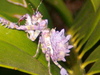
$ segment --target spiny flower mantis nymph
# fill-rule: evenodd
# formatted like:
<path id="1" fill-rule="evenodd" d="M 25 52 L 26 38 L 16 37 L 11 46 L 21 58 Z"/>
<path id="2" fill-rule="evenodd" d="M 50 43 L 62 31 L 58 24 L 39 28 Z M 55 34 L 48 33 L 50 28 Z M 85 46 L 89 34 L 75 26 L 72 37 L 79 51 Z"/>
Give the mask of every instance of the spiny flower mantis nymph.
<path id="1" fill-rule="evenodd" d="M 65 37 L 64 33 L 65 33 L 64 29 L 63 28 L 60 32 L 55 30 L 56 29 L 51 29 L 51 31 L 48 27 L 47 29 L 48 20 L 47 19 L 43 20 L 42 17 L 42 16 L 38 11 L 34 16 L 33 14 L 31 18 L 28 14 L 27 14 L 23 16 L 19 19 L 19 21 L 25 19 L 26 19 L 26 21 L 25 25 L 21 25 L 19 26 L 14 23 L 13 23 L 2 18 L 0 18 L 0 22 L 4 25 L 7 25 L 5 26 L 12 29 L 14 28 L 18 30 L 23 30 L 29 34 L 28 37 L 30 40 L 34 41 L 37 37 L 38 35 L 39 37 L 39 41 L 37 50 L 35 55 L 33 56 L 36 57 L 39 51 L 39 46 L 41 45 L 42 52 L 44 53 L 47 61 L 48 61 L 49 73 L 51 75 L 52 75 L 50 71 L 50 57 L 56 66 L 57 65 L 61 70 L 60 73 L 62 75 L 68 75 L 67 71 L 56 61 L 64 61 L 64 62 L 66 61 L 65 56 L 66 56 L 70 55 L 68 53 L 70 52 L 69 48 L 70 50 L 73 46 L 68 44 L 68 41 L 71 37 L 71 35 L 69 35 Z M 39 35 L 40 33 L 40 37 Z"/>
<path id="2" fill-rule="evenodd" d="M 36 57 L 39 52 L 40 45 L 41 47 L 42 51 L 45 55 L 46 59 L 48 62 L 49 74 L 52 75 L 51 71 L 50 70 L 50 57 L 51 59 L 54 63 L 56 65 L 60 68 L 60 74 L 63 75 L 68 75 L 67 71 L 58 63 L 58 61 L 62 61 L 64 62 L 66 61 L 65 56 L 69 56 L 70 49 L 74 46 L 68 44 L 70 43 L 68 42 L 71 37 L 71 35 L 67 35 L 67 36 L 64 35 L 65 31 L 63 28 L 61 31 L 56 31 L 56 29 L 54 28 L 50 29 L 47 27 L 48 23 L 48 20 L 46 19 L 42 19 L 43 16 L 42 16 L 40 12 L 36 11 L 32 16 L 32 17 L 28 14 L 23 15 L 19 20 L 18 22 L 19 24 L 22 20 L 26 20 L 25 24 L 24 25 L 20 25 L 20 26 L 15 23 L 13 23 L 0 17 L 0 24 L 1 22 L 3 26 L 4 25 L 8 28 L 20 30 L 24 30 L 27 34 L 28 38 L 32 41 L 35 41 L 38 36 L 39 36 L 39 40 L 37 49 L 36 54 L 32 57 Z"/>

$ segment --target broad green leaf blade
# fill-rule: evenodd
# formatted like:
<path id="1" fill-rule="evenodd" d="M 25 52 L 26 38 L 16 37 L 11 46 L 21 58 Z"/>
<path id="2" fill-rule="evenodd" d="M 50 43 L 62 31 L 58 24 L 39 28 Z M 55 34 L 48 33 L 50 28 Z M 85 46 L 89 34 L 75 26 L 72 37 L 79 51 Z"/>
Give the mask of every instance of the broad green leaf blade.
<path id="1" fill-rule="evenodd" d="M 10 21 L 17 22 L 18 18 L 22 16 L 22 15 L 27 13 L 28 12 L 27 9 L 26 9 L 22 7 L 11 3 L 6 0 L 0 0 L 0 14 L 10 20 Z M 13 19 L 12 20 L 12 18 L 13 18 Z"/>
<path id="2" fill-rule="evenodd" d="M 71 26 L 73 22 L 73 18 L 71 13 L 64 3 L 63 0 L 46 0 L 50 5 L 51 3 L 51 6 L 55 8 L 58 12 L 63 20 L 66 24 L 67 26 L 71 27 Z"/>
<path id="3" fill-rule="evenodd" d="M 80 16 L 80 20 L 78 19 L 76 19 L 75 24 L 71 29 L 70 28 L 69 34 L 71 34 L 75 37 L 71 40 L 75 43 L 74 44 L 77 48 L 77 52 L 81 50 L 80 49 L 87 40 L 95 28 L 98 23 L 100 19 L 100 10 L 99 8 L 97 12 L 92 11 L 94 10 L 92 6 L 91 7 L 91 3 L 89 3 L 89 0 L 86 4 L 88 5 L 86 5 L 85 5 L 85 8 L 83 7 L 83 8 L 82 12 L 83 10 L 86 11 L 85 13 L 83 12 L 84 13 L 80 12 L 83 14 L 79 14 Z M 88 11 L 86 10 L 88 9 L 84 9 L 88 7 L 86 6 L 89 6 L 90 7 Z M 77 46 L 80 41 L 82 42 L 78 45 L 81 45 L 77 47 Z M 84 14 L 84 16 L 81 16 L 82 15 Z M 86 38 L 83 40 L 81 39 Z M 91 15 L 90 13 L 91 11 Z M 88 16 L 90 17 L 87 17 Z"/>
<path id="4" fill-rule="evenodd" d="M 74 36 L 74 38 L 72 39 L 73 42 L 75 42 L 75 40 L 77 39 L 78 35 L 80 38 L 83 38 L 83 36 L 79 36 L 79 34 L 77 34 L 78 31 L 83 28 L 82 28 L 85 25 L 85 26 L 88 26 L 90 24 L 87 22 L 90 21 L 91 18 L 90 17 L 92 17 L 92 15 L 94 15 L 93 7 L 92 7 L 92 4 L 88 0 L 81 11 L 80 12 L 76 19 L 75 19 L 75 22 L 73 23 L 74 25 L 72 26 L 68 33 L 73 35 L 72 36 Z M 86 25 L 86 22 L 88 25 Z M 77 44 L 74 45 L 77 46 Z M 88 9 L 87 8 L 88 7 Z M 90 9 L 88 10 L 88 9 Z M 88 17 L 89 16 L 89 17 Z"/>
<path id="5" fill-rule="evenodd" d="M 93 65 L 86 75 L 92 75 L 96 73 L 100 73 L 100 65 L 99 67 L 100 63 L 100 46 L 98 46 L 90 55 L 86 60 L 83 66 L 87 64 L 95 62 L 94 63 Z"/>
<path id="6" fill-rule="evenodd" d="M 79 58 L 82 58 L 83 55 L 96 44 L 100 39 L 100 34 L 99 36 L 100 32 L 100 20 L 99 22 L 91 35 L 88 40 L 86 44 L 87 45 L 85 45 L 83 50 L 79 56 Z"/>
<path id="7" fill-rule="evenodd" d="M 25 33 L 25 32 L 12 29 L 5 28 L 4 26 L 0 26 L 0 40 L 4 41 L 13 45 L 13 46 L 17 46 L 16 47 L 21 49 L 22 50 L 23 50 L 27 53 L 31 55 L 32 55 L 36 52 L 33 51 L 36 51 L 36 47 L 37 45 L 27 38 L 26 34 Z M 31 46 L 31 47 L 30 48 L 30 46 Z"/>
<path id="8" fill-rule="evenodd" d="M 0 0 L 0 6 L 1 4 L 0 11 L 0 16 L 2 16 L 2 17 L 7 19 L 13 22 L 18 22 L 18 19 L 23 15 L 28 13 L 28 14 L 32 15 L 35 11 L 35 8 L 36 10 L 39 4 L 40 4 L 40 0 Z M 42 4 L 44 3 L 42 3 L 39 8 L 39 11 L 43 14 L 43 18 L 44 18 L 49 20 L 49 24 L 48 22 L 50 28 L 51 26 L 52 28 L 52 22 L 48 13 L 44 5 Z"/>
<path id="9" fill-rule="evenodd" d="M 18 70 L 31 74 L 31 73 L 35 73 L 35 71 L 31 71 L 30 68 L 33 68 L 34 70 L 34 67 L 29 67 L 27 68 L 28 65 L 24 64 L 26 65 L 20 66 L 23 65 L 18 63 L 20 62 L 28 61 L 28 58 L 29 60 L 34 59 L 31 57 L 35 54 L 36 50 L 37 47 L 36 42 L 32 42 L 32 41 L 28 39 L 25 33 L 25 32 L 12 29 L 5 28 L 4 26 L 0 26 L 0 45 L 1 49 L 0 50 L 5 52 L 1 53 L 3 52 L 0 52 L 0 56 L 2 60 L 0 60 L 1 63 L 0 64 L 2 67 L 10 68 L 11 66 L 11 69 L 15 67 L 16 68 L 18 68 Z M 37 62 L 36 62 L 33 63 L 34 66 L 34 63 L 36 64 L 39 63 L 43 64 L 42 66 L 46 68 L 46 75 L 48 75 L 47 72 L 48 74 L 47 60 L 46 62 L 45 57 L 43 53 L 42 54 L 40 50 L 40 54 L 38 55 Z M 59 73 L 59 68 L 53 64 L 53 61 L 51 64 L 52 73 L 55 75 L 58 75 Z M 39 70 L 36 66 L 35 69 L 37 74 L 39 73 L 37 73 L 40 69 L 43 70 L 42 67 L 40 66 L 41 67 Z M 20 57 L 17 53 L 20 51 L 21 51 L 23 55 L 23 57 L 21 55 Z M 12 57 L 17 54 L 18 56 L 17 58 L 16 60 L 11 61 L 10 60 L 14 59 L 17 57 Z M 30 56 L 30 58 L 28 57 L 27 59 L 27 57 L 24 59 L 24 53 L 26 57 L 26 54 Z M 17 51 L 13 53 L 13 52 L 17 47 Z M 8 54 L 7 56 L 3 57 L 2 56 L 6 54 Z M 17 60 L 19 57 L 20 59 L 21 60 L 18 60 Z M 44 74 L 41 70 L 40 72 Z M 29 64 L 32 62 L 27 63 L 29 62 L 26 63 Z M 6 53 L 6 49 L 8 50 Z M 8 52 L 9 50 L 9 54 Z M 20 61 L 18 62 L 16 61 Z M 39 75 L 41 75 L 40 73 Z M 5 44 L 6 43 L 8 44 Z M 12 46 L 9 46 L 10 45 Z M 22 59 L 24 60 L 22 60 L 21 59 Z M 4 63 L 6 64 L 3 64 Z M 28 69 L 25 69 L 26 68 Z M 56 70 L 53 70 L 54 69 Z"/>
<path id="10" fill-rule="evenodd" d="M 70 64 L 71 62 L 70 66 L 71 71 L 69 71 L 70 75 L 85 75 L 85 73 L 86 75 L 85 70 L 88 71 L 85 69 L 85 65 L 86 66 L 93 62 L 95 62 L 93 66 L 91 68 L 90 66 L 89 73 L 87 73 L 87 75 L 89 74 L 90 75 L 97 73 L 100 73 L 100 68 L 98 66 L 100 65 L 98 64 L 100 61 L 96 59 L 99 59 L 100 56 L 98 54 L 97 58 L 93 59 L 94 60 L 90 59 L 90 60 L 87 58 L 85 57 L 93 57 L 97 55 L 92 56 L 94 55 L 92 54 L 96 54 L 95 51 L 97 52 L 98 43 L 100 39 L 100 34 L 99 36 L 100 32 L 100 6 L 97 6 L 95 7 L 98 9 L 94 9 L 94 6 L 92 2 L 90 1 L 92 0 L 87 0 L 84 6 L 80 12 L 75 20 L 75 22 L 74 22 L 72 27 L 71 28 L 68 32 L 68 34 L 72 34 L 72 38 L 71 41 L 73 42 L 74 46 L 74 48 L 71 53 L 70 58 Z M 89 50 L 92 50 L 89 56 L 89 54 L 86 53 L 90 51 Z M 87 63 L 87 61 L 84 60 L 88 60 L 88 62 L 90 62 L 91 63 Z M 100 5 L 100 1 L 98 1 L 99 5 Z M 91 72 L 95 71 L 94 72 L 94 73 Z M 85 61 L 84 63 L 82 62 Z M 96 4 L 95 2 L 94 4 Z M 99 51 L 98 52 L 99 54 Z"/>
<path id="11" fill-rule="evenodd" d="M 89 22 L 88 21 L 92 15 L 94 15 L 95 12 L 92 4 L 90 1 L 91 0 L 88 0 L 84 5 L 82 9 L 77 16 L 74 23 L 73 22 L 73 26 L 70 28 L 69 32 L 74 36 L 81 27 L 82 29 L 82 25 L 83 26 L 87 23 L 85 22 Z M 73 41 L 75 41 L 76 37 L 75 37 Z M 88 7 L 88 8 L 87 9 L 87 7 Z M 88 26 L 88 25 L 87 24 L 87 26 Z"/>
<path id="12" fill-rule="evenodd" d="M 27 4 L 25 0 L 7 0 L 7 1 L 16 5 L 22 6 L 23 7 L 27 7 Z"/>
<path id="13" fill-rule="evenodd" d="M 37 47 L 36 42 L 32 42 L 32 41 L 28 39 L 26 33 L 23 31 L 19 31 L 12 29 L 5 28 L 4 26 L 0 26 L 0 41 L 6 42 L 10 44 L 15 47 L 16 47 L 24 53 L 30 55 L 31 55 L 31 57 L 35 54 L 36 50 Z M 0 4 L 1 3 L 4 3 L 2 4 L 1 4 L 3 7 L 0 8 L 0 16 L 1 16 L 11 21 L 15 22 L 19 21 L 15 18 L 19 18 L 22 15 L 27 13 L 31 13 L 30 15 L 34 14 L 33 13 L 33 11 L 30 5 L 27 6 L 27 8 L 19 5 L 17 4 L 16 6 L 16 2 L 19 3 L 17 2 L 21 3 L 17 0 L 9 0 L 13 2 L 8 2 L 5 0 L 1 0 Z M 38 71 L 38 67 L 34 72 L 33 70 L 32 73 L 29 66 L 28 69 L 24 69 L 27 68 L 27 65 L 23 65 L 23 67 L 21 67 L 19 63 L 15 63 L 13 66 L 12 64 L 18 60 L 15 61 L 15 59 L 13 62 L 9 60 L 8 62 L 4 64 L 4 65 L 1 63 L 0 65 L 3 65 L 2 68 L 3 67 L 4 67 L 8 68 L 17 66 L 15 67 L 18 68 L 19 71 L 21 68 L 21 71 L 29 73 L 29 74 L 34 73 L 35 73 L 36 70 L 37 75 L 39 73 L 37 73 L 40 69 L 43 70 L 41 66 L 39 67 L 41 67 Z M 46 67 L 46 75 L 49 75 L 47 74 L 48 70 L 47 65 L 47 60 L 46 62 L 45 57 L 43 53 L 42 54 L 40 50 L 40 54 L 39 54 L 37 59 L 38 61 L 33 63 L 37 63 L 37 62 L 43 64 L 43 67 Z M 46 18 L 50 20 L 51 19 L 50 18 L 43 4 L 42 4 L 39 9 L 42 13 L 44 13 L 43 17 L 44 15 L 45 17 L 43 18 L 47 17 Z M 53 61 L 51 64 L 52 73 L 55 75 L 58 75 L 59 73 L 59 68 L 53 64 Z M 40 2 L 39 0 L 33 1 L 26 0 L 27 4 L 29 3 L 27 2 L 31 3 L 32 6 L 36 8 L 34 8 L 35 10 Z M 6 57 L 0 62 L 4 61 L 4 62 L 8 61 L 8 60 L 4 60 L 6 59 L 10 59 L 10 57 Z M 5 48 L 7 46 L 7 47 L 10 45 L 5 44 L 7 45 L 4 44 L 6 46 L 2 46 Z M 4 7 L 4 5 L 10 6 L 8 8 L 7 10 L 7 7 Z M 52 23 L 50 22 L 52 21 L 49 21 L 49 23 L 50 27 Z M 9 64 L 8 67 L 6 67 L 7 65 L 8 64 Z M 1 42 L 0 42 L 1 45 L 3 43 Z M 10 49 L 11 51 L 13 50 L 11 49 Z M 55 70 L 52 69 L 56 68 L 55 69 Z M 41 73 L 43 72 L 41 71 L 40 71 Z M 23 59 L 26 60 L 28 59 Z M 13 3 L 14 1 L 14 5 Z M 23 4 L 22 2 L 21 4 Z M 39 75 L 41 75 L 40 73 Z M 8 13 L 7 11 L 8 10 Z M 13 49 L 14 51 L 14 48 Z M 23 68 L 24 67 L 26 68 Z"/>
<path id="14" fill-rule="evenodd" d="M 4 67 L 17 70 L 25 72 L 30 74 L 39 75 L 48 75 L 48 69 L 43 65 L 31 56 L 28 54 L 24 52 L 20 49 L 17 47 L 5 41 L 0 40 L 0 66 L 3 67 Z"/>
<path id="15" fill-rule="evenodd" d="M 97 60 L 99 61 L 94 64 L 86 75 L 89 75 L 100 74 L 100 70 L 99 63 L 100 65 L 100 60 Z M 100 51 L 100 48 L 99 49 Z"/>
<path id="16" fill-rule="evenodd" d="M 91 0 L 92 3 L 95 11 L 100 7 L 100 4 L 99 0 L 97 0 L 93 1 L 95 0 Z"/>

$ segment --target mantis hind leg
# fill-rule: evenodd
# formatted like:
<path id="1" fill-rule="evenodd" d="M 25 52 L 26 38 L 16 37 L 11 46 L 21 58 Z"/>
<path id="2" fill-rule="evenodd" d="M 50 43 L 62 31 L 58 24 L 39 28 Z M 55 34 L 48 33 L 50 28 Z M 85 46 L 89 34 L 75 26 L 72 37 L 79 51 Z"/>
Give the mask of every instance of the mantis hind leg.
<path id="1" fill-rule="evenodd" d="M 38 45 L 35 55 L 32 57 L 36 57 L 39 53 L 40 42 L 40 38 L 38 44 Z"/>

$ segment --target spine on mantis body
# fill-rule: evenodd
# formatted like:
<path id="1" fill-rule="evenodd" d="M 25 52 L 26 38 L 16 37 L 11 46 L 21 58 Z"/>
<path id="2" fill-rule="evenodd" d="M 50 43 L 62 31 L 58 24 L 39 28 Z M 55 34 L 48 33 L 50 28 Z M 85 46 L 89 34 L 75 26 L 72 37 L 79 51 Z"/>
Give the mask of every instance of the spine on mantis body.
<path id="1" fill-rule="evenodd" d="M 67 36 L 64 35 L 65 33 L 64 29 L 60 30 L 62 31 L 57 31 L 54 29 L 52 29 L 51 32 L 51 36 L 50 41 L 51 39 L 51 45 L 53 49 L 53 55 L 51 55 L 51 58 L 52 60 L 55 64 L 56 65 L 60 68 L 60 74 L 63 75 L 68 75 L 67 71 L 58 63 L 58 61 L 62 61 L 65 62 L 66 61 L 65 57 L 68 56 L 69 56 L 70 50 L 73 46 L 71 45 L 69 45 L 69 41 L 71 37 L 71 35 L 67 35 Z"/>
<path id="2" fill-rule="evenodd" d="M 5 19 L 0 17 L 0 24 L 1 22 L 3 26 L 4 25 L 8 28 L 14 29 L 13 28 L 20 30 L 28 31 L 29 30 L 41 30 L 39 31 L 46 29 L 48 24 L 48 20 L 46 19 L 42 19 L 43 16 L 42 16 L 40 12 L 36 12 L 36 13 L 32 15 L 32 16 L 31 18 L 29 14 L 27 14 L 23 15 L 19 20 L 18 23 L 19 23 L 24 20 L 26 20 L 26 23 L 23 25 L 19 25 L 19 26 L 15 23 L 9 21 Z"/>
<path id="3" fill-rule="evenodd" d="M 65 62 L 66 61 L 65 56 L 69 56 L 70 49 L 74 46 L 70 45 L 69 44 L 68 42 L 71 37 L 71 35 L 69 35 L 65 36 L 64 34 L 65 32 L 63 28 L 60 32 L 55 30 L 56 29 L 50 29 L 52 30 L 48 29 L 47 29 L 43 31 L 42 32 L 42 33 L 40 37 L 42 38 L 39 39 L 41 43 L 42 52 L 47 56 L 45 56 L 47 61 L 48 61 L 49 64 L 50 62 L 50 57 L 56 66 L 57 65 L 60 69 L 60 74 L 63 75 L 68 75 L 67 71 L 58 63 L 58 61 L 62 61 Z M 47 66 L 50 67 L 50 65 Z M 49 74 L 51 75 L 51 73 Z M 49 70 L 50 72 L 50 69 Z"/>
<path id="4" fill-rule="evenodd" d="M 39 35 L 42 30 L 46 29 L 48 24 L 48 20 L 46 19 L 42 19 L 43 16 L 42 16 L 40 12 L 37 11 L 37 12 L 32 15 L 32 17 L 28 14 L 23 15 L 19 20 L 18 23 L 19 24 L 21 21 L 26 20 L 25 24 L 23 25 L 19 25 L 20 26 L 16 25 L 16 24 L 4 19 L 5 18 L 0 18 L 0 24 L 1 22 L 3 26 L 4 25 L 8 28 L 14 29 L 14 28 L 18 30 L 24 30 L 27 34 L 28 38 L 33 41 L 35 41 L 35 40 Z"/>
<path id="5" fill-rule="evenodd" d="M 18 24 L 17 26 L 16 24 L 5 19 L 0 17 L 0 23 L 6 27 L 9 28 L 13 29 L 16 28 L 14 29 L 18 28 Z"/>

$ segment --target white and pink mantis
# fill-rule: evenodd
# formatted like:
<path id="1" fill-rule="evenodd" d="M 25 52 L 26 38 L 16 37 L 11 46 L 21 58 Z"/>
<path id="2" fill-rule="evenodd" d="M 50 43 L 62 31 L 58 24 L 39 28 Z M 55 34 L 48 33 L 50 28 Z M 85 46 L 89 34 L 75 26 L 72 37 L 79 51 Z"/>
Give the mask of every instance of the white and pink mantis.
<path id="1" fill-rule="evenodd" d="M 45 55 L 46 59 L 48 62 L 49 74 L 52 75 L 51 71 L 50 70 L 50 58 L 54 63 L 54 64 L 58 66 L 60 69 L 60 74 L 63 75 L 68 75 L 67 71 L 58 63 L 58 61 L 62 61 L 64 62 L 66 61 L 65 56 L 69 56 L 70 49 L 74 46 L 68 44 L 70 43 L 68 42 L 71 37 L 71 35 L 69 35 L 65 36 L 65 32 L 63 28 L 60 32 L 58 30 L 57 32 L 55 28 L 51 29 L 50 30 L 47 26 L 48 24 L 48 20 L 46 19 L 42 19 L 43 16 L 42 16 L 40 12 L 37 11 L 36 13 L 32 15 L 32 16 L 31 18 L 29 14 L 27 14 L 23 15 L 19 20 L 18 22 L 23 21 L 21 20 L 26 20 L 25 24 L 23 25 L 18 26 L 18 25 L 2 18 L 0 18 L 0 24 L 1 22 L 3 26 L 4 25 L 8 28 L 20 30 L 24 30 L 27 34 L 28 38 L 32 41 L 36 41 L 35 40 L 39 35 L 39 40 L 37 49 L 36 54 L 32 57 L 36 57 L 39 52 L 40 45 L 41 47 L 42 51 Z"/>

